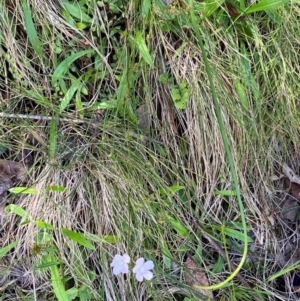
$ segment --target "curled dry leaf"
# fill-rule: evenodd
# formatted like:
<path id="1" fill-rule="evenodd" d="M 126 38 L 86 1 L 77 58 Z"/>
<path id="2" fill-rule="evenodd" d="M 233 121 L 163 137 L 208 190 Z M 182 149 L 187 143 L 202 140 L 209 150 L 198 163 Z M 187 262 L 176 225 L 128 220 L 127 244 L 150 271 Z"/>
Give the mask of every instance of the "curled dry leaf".
<path id="1" fill-rule="evenodd" d="M 284 164 L 283 169 L 283 171 L 285 175 L 288 179 L 289 183 L 287 183 L 287 185 L 289 188 L 289 193 L 298 201 L 300 201 L 300 177 L 296 175 L 294 171 L 286 164 Z"/>
<path id="2" fill-rule="evenodd" d="M 299 184 L 300 186 L 300 177 L 296 175 L 294 171 L 286 164 L 284 164 L 283 167 L 283 172 L 285 175 L 290 181 L 290 182 Z"/>
<path id="3" fill-rule="evenodd" d="M 0 179 L 5 181 L 7 180 L 11 180 L 16 181 L 21 180 L 24 176 L 26 172 L 26 167 L 21 163 L 13 161 L 5 160 L 0 160 Z"/>
<path id="4" fill-rule="evenodd" d="M 197 286 L 209 286 L 209 282 L 207 278 L 206 274 L 196 261 L 191 257 L 189 256 L 186 261 L 185 264 L 186 269 L 185 274 L 185 278 L 186 284 L 192 287 L 197 290 L 204 295 L 213 298 L 213 295 L 211 291 L 207 290 L 203 290 L 196 287 Z"/>

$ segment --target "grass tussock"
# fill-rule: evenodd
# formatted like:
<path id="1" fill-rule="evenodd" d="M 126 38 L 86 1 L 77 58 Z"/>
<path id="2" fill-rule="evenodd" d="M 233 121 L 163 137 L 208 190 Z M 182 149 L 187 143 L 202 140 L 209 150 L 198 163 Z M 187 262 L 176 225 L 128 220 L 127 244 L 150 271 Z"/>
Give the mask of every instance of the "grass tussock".
<path id="1" fill-rule="evenodd" d="M 210 296 L 196 286 L 204 284 L 203 279 L 212 285 L 220 283 L 233 273 L 241 258 L 244 244 L 248 243 L 249 250 L 243 269 L 229 284 L 213 291 L 213 300 L 297 300 L 296 284 L 291 280 L 294 275 L 291 267 L 298 255 L 290 251 L 293 263 L 281 258 L 287 256 L 286 247 L 298 249 L 298 233 L 291 224 L 289 230 L 279 222 L 283 217 L 276 192 L 283 193 L 284 182 L 273 178 L 282 174 L 282 165 L 286 163 L 297 172 L 299 168 L 299 100 L 298 27 L 299 9 L 297 1 L 263 8 L 256 0 L 248 14 L 241 6 L 250 7 L 250 1 L 231 1 L 225 5 L 208 1 L 194 1 L 193 8 L 212 74 L 215 90 L 238 179 L 247 224 L 248 242 L 243 241 L 240 209 L 213 99 L 212 90 L 191 16 L 189 3 L 175 0 L 167 5 L 161 1 L 12 1 L 0 0 L 0 112 L 0 154 L 2 159 L 23 162 L 27 167 L 27 177 L 18 185 L 33 188 L 35 193 L 10 194 L 3 202 L 7 206 L 1 222 L 1 248 L 17 242 L 10 251 L 1 256 L 0 290 L 4 300 L 134 300 L 205 300 Z M 114 255 L 128 253 L 133 261 L 140 257 L 154 261 L 154 279 L 137 283 L 133 274 L 114 276 L 110 265 Z M 192 258 L 197 265 L 198 274 L 185 263 Z M 237 20 L 232 14 L 231 5 L 244 15 Z"/>

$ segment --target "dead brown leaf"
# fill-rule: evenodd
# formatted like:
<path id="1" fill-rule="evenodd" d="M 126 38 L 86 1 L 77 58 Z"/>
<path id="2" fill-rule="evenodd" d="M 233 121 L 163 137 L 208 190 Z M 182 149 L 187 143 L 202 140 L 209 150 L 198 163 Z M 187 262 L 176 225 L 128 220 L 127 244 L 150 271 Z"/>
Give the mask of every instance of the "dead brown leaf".
<path id="1" fill-rule="evenodd" d="M 196 286 L 209 286 L 209 282 L 207 278 L 206 274 L 196 261 L 191 257 L 189 256 L 186 261 L 185 264 L 186 270 L 185 274 L 185 278 L 186 284 L 194 288 L 204 295 L 213 298 L 213 295 L 211 291 L 197 288 Z"/>
<path id="2" fill-rule="evenodd" d="M 13 161 L 7 160 L 0 160 L 0 179 L 3 180 L 10 180 L 17 181 L 21 180 L 24 176 L 26 172 L 26 167 L 21 163 Z"/>
<path id="3" fill-rule="evenodd" d="M 291 182 L 290 189 L 290 193 L 293 197 L 299 201 L 300 201 L 300 185 L 296 183 Z"/>

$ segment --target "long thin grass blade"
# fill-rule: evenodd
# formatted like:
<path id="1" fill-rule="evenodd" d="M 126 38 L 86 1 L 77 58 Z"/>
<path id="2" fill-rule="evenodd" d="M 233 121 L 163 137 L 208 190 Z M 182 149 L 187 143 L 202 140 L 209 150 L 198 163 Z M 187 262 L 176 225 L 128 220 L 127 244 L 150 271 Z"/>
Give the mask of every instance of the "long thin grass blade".
<path id="1" fill-rule="evenodd" d="M 24 14 L 25 23 L 25 27 L 27 32 L 28 38 L 32 46 L 38 55 L 38 56 L 42 58 L 44 55 L 42 44 L 41 44 L 36 31 L 32 17 L 31 12 L 26 0 L 22 2 L 22 6 Z"/>
<path id="2" fill-rule="evenodd" d="M 246 9 L 245 13 L 249 14 L 252 13 L 271 9 L 275 9 L 291 1 L 289 0 L 263 0 L 258 3 L 253 5 L 247 9 Z"/>

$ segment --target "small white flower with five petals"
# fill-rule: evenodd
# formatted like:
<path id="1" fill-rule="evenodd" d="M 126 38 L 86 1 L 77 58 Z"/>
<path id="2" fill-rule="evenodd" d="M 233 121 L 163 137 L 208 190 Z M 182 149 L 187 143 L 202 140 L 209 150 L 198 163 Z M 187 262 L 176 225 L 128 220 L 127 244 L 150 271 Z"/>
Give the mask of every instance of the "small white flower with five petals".
<path id="1" fill-rule="evenodd" d="M 116 254 L 111 264 L 111 267 L 113 267 L 113 273 L 114 275 L 118 275 L 121 273 L 128 273 L 129 270 L 128 265 L 130 262 L 130 258 L 128 254 L 121 255 L 117 254 Z"/>
<path id="2" fill-rule="evenodd" d="M 151 262 L 150 260 L 145 262 L 145 259 L 143 258 L 138 258 L 135 266 L 133 269 L 133 274 L 134 272 L 136 274 L 136 278 L 139 282 L 143 281 L 144 277 L 146 280 L 150 280 L 153 278 L 153 274 L 150 270 L 154 268 L 154 264 L 152 260 Z"/>

